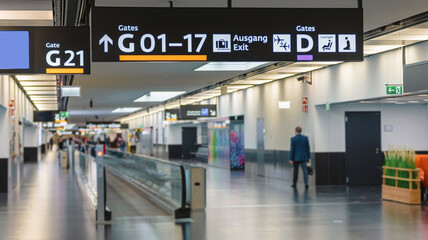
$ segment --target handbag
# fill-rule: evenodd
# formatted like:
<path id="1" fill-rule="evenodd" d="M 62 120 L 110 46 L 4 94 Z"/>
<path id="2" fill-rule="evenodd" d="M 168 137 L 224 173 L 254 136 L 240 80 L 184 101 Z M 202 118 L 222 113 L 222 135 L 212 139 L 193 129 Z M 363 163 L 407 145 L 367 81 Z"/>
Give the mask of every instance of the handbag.
<path id="1" fill-rule="evenodd" d="M 307 168 L 308 175 L 313 175 L 313 169 L 311 165 L 308 165 Z"/>

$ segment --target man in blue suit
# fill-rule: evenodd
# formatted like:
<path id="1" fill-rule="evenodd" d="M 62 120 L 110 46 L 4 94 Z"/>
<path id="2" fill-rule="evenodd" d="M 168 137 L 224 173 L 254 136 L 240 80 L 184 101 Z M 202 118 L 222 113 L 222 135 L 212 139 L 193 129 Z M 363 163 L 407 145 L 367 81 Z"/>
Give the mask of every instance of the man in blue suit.
<path id="1" fill-rule="evenodd" d="M 308 178 L 307 163 L 310 163 L 310 150 L 308 137 L 301 135 L 302 127 L 299 126 L 295 128 L 295 136 L 291 138 L 291 145 L 289 157 L 290 162 L 293 166 L 293 184 L 291 187 L 295 188 L 298 178 L 298 170 L 300 164 L 303 172 L 304 181 L 306 190 L 308 187 Z"/>

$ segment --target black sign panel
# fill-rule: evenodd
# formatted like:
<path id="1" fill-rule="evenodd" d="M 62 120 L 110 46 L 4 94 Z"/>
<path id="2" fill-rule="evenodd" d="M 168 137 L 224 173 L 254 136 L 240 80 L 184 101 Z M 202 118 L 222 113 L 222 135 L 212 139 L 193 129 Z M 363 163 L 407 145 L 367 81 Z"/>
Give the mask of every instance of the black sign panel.
<path id="1" fill-rule="evenodd" d="M 180 107 L 180 117 L 179 119 L 187 120 L 192 119 L 196 119 L 200 117 L 217 117 L 217 105 L 213 104 L 215 105 L 184 105 Z"/>
<path id="2" fill-rule="evenodd" d="M 35 38 L 34 42 L 35 52 L 35 69 L 36 73 L 59 74 L 90 74 L 90 44 L 89 39 L 90 35 L 88 27 L 37 27 L 35 33 Z"/>
<path id="3" fill-rule="evenodd" d="M 363 61 L 363 20 L 362 9 L 302 9 L 289 9 L 191 8 L 103 8 L 93 8 L 92 32 L 93 61 L 249 61 Z"/>
<path id="4" fill-rule="evenodd" d="M 179 119 L 179 113 L 180 113 L 179 109 L 165 109 L 165 120 L 168 121 L 175 121 Z"/>
<path id="5" fill-rule="evenodd" d="M 0 73 L 55 74 L 90 74 L 90 41 L 89 43 L 90 34 L 89 27 L 0 27 Z"/>
<path id="6" fill-rule="evenodd" d="M 36 122 L 54 122 L 56 117 L 55 114 L 59 113 L 57 112 L 59 111 L 34 111 L 33 114 L 33 121 Z"/>

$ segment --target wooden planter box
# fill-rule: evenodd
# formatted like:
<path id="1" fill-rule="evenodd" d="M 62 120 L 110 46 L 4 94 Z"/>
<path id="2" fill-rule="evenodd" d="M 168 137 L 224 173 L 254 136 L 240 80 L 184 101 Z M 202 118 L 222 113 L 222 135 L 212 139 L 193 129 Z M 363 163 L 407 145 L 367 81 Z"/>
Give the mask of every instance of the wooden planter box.
<path id="1" fill-rule="evenodd" d="M 384 200 L 388 200 L 400 202 L 408 204 L 421 204 L 421 194 L 419 174 L 420 169 L 407 169 L 401 168 L 389 167 L 383 166 L 383 178 L 382 193 L 382 197 Z M 402 178 L 398 177 L 398 171 L 405 171 L 409 172 L 409 178 Z M 402 181 L 409 182 L 409 188 L 398 187 L 398 181 Z M 385 179 L 391 179 L 395 180 L 395 186 L 390 186 L 385 184 Z M 395 176 L 386 176 L 386 170 L 388 169 L 395 170 Z M 416 183 L 417 187 L 416 189 L 412 189 L 412 183 Z M 418 178 L 413 179 L 414 172 Z"/>

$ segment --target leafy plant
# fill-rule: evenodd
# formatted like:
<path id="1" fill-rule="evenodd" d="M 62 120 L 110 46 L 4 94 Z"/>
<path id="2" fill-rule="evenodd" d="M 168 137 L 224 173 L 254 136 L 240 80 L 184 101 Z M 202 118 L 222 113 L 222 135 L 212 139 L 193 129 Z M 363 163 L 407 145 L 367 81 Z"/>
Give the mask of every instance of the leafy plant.
<path id="1" fill-rule="evenodd" d="M 401 151 L 397 148 L 390 147 L 386 153 L 385 151 L 385 166 L 398 168 L 409 169 L 416 169 L 415 163 L 415 159 L 416 155 L 414 149 L 409 149 L 405 146 Z M 397 177 L 401 178 L 410 179 L 410 171 L 405 171 L 399 170 Z M 398 180 L 397 186 L 403 188 L 409 188 L 409 181 Z M 385 174 L 387 176 L 391 176 L 396 177 L 396 170 L 390 169 L 386 169 Z M 385 184 L 391 186 L 396 186 L 396 179 L 385 179 Z M 413 172 L 412 179 L 417 179 L 418 177 L 416 172 Z M 412 189 L 416 189 L 417 185 L 414 181 L 412 184 Z"/>

